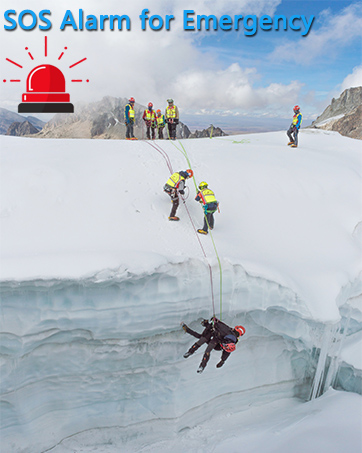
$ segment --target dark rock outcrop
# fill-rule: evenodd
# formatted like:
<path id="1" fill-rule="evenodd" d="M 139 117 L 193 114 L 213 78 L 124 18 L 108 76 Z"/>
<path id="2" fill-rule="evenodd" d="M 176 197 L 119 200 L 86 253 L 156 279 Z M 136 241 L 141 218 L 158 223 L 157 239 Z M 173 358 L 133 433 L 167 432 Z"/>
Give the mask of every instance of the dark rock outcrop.
<path id="1" fill-rule="evenodd" d="M 31 116 L 25 117 L 16 113 L 0 107 L 0 134 L 5 135 L 11 125 L 15 122 L 24 123 L 22 122 L 27 121 L 33 125 L 37 130 L 37 132 L 41 130 L 45 123 L 39 119 L 35 117 Z"/>
<path id="2" fill-rule="evenodd" d="M 189 138 L 202 138 L 211 137 L 211 133 L 213 138 L 214 137 L 225 136 L 229 134 L 227 134 L 222 131 L 222 129 L 218 127 L 210 126 L 210 127 L 201 131 L 196 130 L 195 132 L 191 134 Z"/>
<path id="3" fill-rule="evenodd" d="M 317 119 L 312 123 L 311 127 L 327 130 L 337 131 L 342 135 L 358 139 L 362 139 L 362 87 L 354 87 L 345 90 L 338 99 L 332 99 L 331 103 Z"/>
<path id="4" fill-rule="evenodd" d="M 10 125 L 5 135 L 16 136 L 26 136 L 36 134 L 40 131 L 32 125 L 29 121 L 25 121 L 23 122 L 15 122 Z"/>

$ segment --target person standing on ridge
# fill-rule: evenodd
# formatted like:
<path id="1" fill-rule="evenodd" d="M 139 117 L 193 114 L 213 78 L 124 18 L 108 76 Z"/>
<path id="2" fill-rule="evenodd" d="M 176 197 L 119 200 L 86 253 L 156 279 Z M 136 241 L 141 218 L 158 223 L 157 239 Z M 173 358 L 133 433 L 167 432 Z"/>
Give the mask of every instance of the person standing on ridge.
<path id="1" fill-rule="evenodd" d="M 194 343 L 188 351 L 184 354 L 184 358 L 188 358 L 201 346 L 206 342 L 208 345 L 204 354 L 203 358 L 197 371 L 199 373 L 203 372 L 210 358 L 210 354 L 213 349 L 218 350 L 222 350 L 222 354 L 221 359 L 216 366 L 218 368 L 222 367 L 229 356 L 236 348 L 236 344 L 241 336 L 245 335 L 245 328 L 242 326 L 235 326 L 235 328 L 231 328 L 226 324 L 214 317 L 211 324 L 206 320 L 202 321 L 202 324 L 205 328 L 201 335 L 189 328 L 186 324 L 182 323 L 182 328 L 188 333 L 200 339 L 195 343 Z"/>
<path id="2" fill-rule="evenodd" d="M 179 122 L 179 112 L 177 106 L 174 105 L 174 103 L 173 99 L 168 99 L 167 102 L 168 102 L 168 106 L 166 109 L 165 113 L 166 121 L 168 125 L 169 138 L 173 140 L 176 140 L 176 129 L 177 125 Z"/>
<path id="3" fill-rule="evenodd" d="M 126 104 L 124 114 L 125 123 L 126 127 L 126 139 L 129 140 L 137 140 L 136 136 L 135 138 L 133 129 L 135 121 L 135 113 L 134 109 L 135 99 L 131 97 L 128 104 Z"/>
<path id="4" fill-rule="evenodd" d="M 170 215 L 168 220 L 178 221 L 179 217 L 176 216 L 176 212 L 179 205 L 179 193 L 184 196 L 185 181 L 193 176 L 193 172 L 190 168 L 185 171 L 181 171 L 173 173 L 164 186 L 164 191 L 170 196 L 172 203 L 172 207 Z"/>
<path id="5" fill-rule="evenodd" d="M 155 139 L 155 132 L 157 125 L 156 120 L 155 113 L 153 110 L 153 105 L 151 102 L 148 104 L 148 108 L 144 111 L 143 118 L 146 124 L 146 135 L 148 139 L 151 139 L 151 135 L 150 132 L 152 129 L 152 139 Z"/>
<path id="6" fill-rule="evenodd" d="M 158 132 L 158 139 L 163 139 L 163 130 L 165 126 L 166 122 L 165 121 L 165 116 L 163 115 L 162 114 L 160 109 L 159 108 L 156 112 L 156 117 Z"/>
<path id="7" fill-rule="evenodd" d="M 293 119 L 291 124 L 287 132 L 289 139 L 290 140 L 288 144 L 292 147 L 297 147 L 298 145 L 298 135 L 302 120 L 302 115 L 300 112 L 300 108 L 297 104 L 293 109 L 294 113 Z"/>
<path id="8" fill-rule="evenodd" d="M 198 202 L 202 203 L 204 212 L 204 224 L 203 229 L 198 229 L 197 232 L 201 234 L 208 234 L 208 226 L 211 231 L 214 227 L 214 214 L 218 208 L 218 203 L 216 199 L 213 191 L 208 188 L 208 184 L 204 181 L 198 185 L 199 191 L 195 199 Z"/>

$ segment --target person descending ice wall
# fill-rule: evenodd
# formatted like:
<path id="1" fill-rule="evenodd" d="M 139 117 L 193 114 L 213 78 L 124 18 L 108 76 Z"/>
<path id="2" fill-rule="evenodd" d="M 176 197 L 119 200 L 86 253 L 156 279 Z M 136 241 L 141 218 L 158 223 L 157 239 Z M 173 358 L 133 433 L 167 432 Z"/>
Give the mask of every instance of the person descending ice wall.
<path id="1" fill-rule="evenodd" d="M 202 374 L 210 358 L 210 354 L 213 349 L 222 351 L 221 359 L 216 366 L 218 368 L 222 367 L 232 352 L 236 349 L 236 345 L 240 337 L 245 334 L 245 328 L 242 326 L 236 326 L 232 328 L 215 317 L 211 318 L 211 324 L 208 320 L 204 320 L 200 323 L 205 327 L 201 335 L 188 327 L 185 323 L 181 323 L 183 330 L 187 333 L 199 339 L 198 341 L 192 345 L 190 349 L 184 354 L 184 358 L 188 358 L 198 349 L 204 344 L 208 344 L 197 372 Z"/>
<path id="2" fill-rule="evenodd" d="M 178 221 L 179 217 L 176 216 L 176 212 L 179 205 L 179 194 L 184 195 L 185 181 L 193 176 L 193 172 L 190 168 L 185 171 L 181 171 L 173 173 L 168 180 L 164 186 L 164 191 L 170 196 L 172 203 L 172 207 L 170 215 L 168 220 Z"/>
<path id="3" fill-rule="evenodd" d="M 300 108 L 297 104 L 293 109 L 294 113 L 293 119 L 291 124 L 287 132 L 289 139 L 290 140 L 288 144 L 292 147 L 297 147 L 298 145 L 298 135 L 302 120 L 302 115 L 300 112 Z"/>
<path id="4" fill-rule="evenodd" d="M 202 229 L 198 229 L 197 232 L 201 234 L 208 234 L 208 227 L 211 231 L 214 227 L 214 214 L 218 209 L 219 204 L 216 199 L 213 191 L 208 188 L 208 184 L 204 181 L 198 185 L 199 192 L 195 198 L 195 200 L 203 205 L 204 215 L 204 225 Z"/>

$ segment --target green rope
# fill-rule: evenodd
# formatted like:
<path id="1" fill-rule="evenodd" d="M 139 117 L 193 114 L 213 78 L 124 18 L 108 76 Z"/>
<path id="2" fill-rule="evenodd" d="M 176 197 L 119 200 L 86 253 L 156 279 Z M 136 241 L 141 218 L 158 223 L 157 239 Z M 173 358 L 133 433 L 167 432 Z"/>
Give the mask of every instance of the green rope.
<path id="1" fill-rule="evenodd" d="M 222 320 L 222 268 L 220 259 L 216 246 L 213 236 L 211 232 L 209 223 L 208 222 L 206 215 L 204 211 L 204 216 L 207 224 L 209 232 L 215 252 L 217 259 L 219 267 L 220 279 L 220 320 Z M 192 169 L 191 164 L 186 151 L 181 141 L 179 139 L 179 142 L 182 148 L 182 150 L 181 150 L 172 142 L 177 149 L 184 155 L 186 159 L 190 169 Z M 193 175 L 193 179 L 196 190 L 196 192 L 198 192 L 198 188 L 195 179 Z"/>

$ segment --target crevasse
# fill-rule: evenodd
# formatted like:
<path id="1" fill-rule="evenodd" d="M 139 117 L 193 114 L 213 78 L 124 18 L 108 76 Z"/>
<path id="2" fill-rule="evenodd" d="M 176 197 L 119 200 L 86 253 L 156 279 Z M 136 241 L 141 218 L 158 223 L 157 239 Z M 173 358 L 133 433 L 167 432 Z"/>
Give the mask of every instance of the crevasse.
<path id="1" fill-rule="evenodd" d="M 244 324 L 247 332 L 223 368 L 215 369 L 220 353 L 214 351 L 203 375 L 195 374 L 203 351 L 186 360 L 181 357 L 194 340 L 180 329 L 180 322 L 184 321 L 196 330 L 201 331 L 199 321 L 212 315 L 209 284 L 205 277 L 205 264 L 197 259 L 178 264 L 170 264 L 148 274 L 135 275 L 114 270 L 103 272 L 83 280 L 44 280 L 21 282 L 3 282 L 1 292 L 1 420 L 2 444 L 6 451 L 36 453 L 52 447 L 65 438 L 86 430 L 116 426 L 123 430 L 124 440 L 153 437 L 149 422 L 167 424 L 169 437 L 198 423 L 210 412 L 206 408 L 211 405 L 221 411 L 244 407 L 290 396 L 305 399 L 318 397 L 332 384 L 358 392 L 362 373 L 351 365 L 341 360 L 341 349 L 344 339 L 362 329 L 361 313 L 354 301 L 360 290 L 358 281 L 344 288 L 339 299 L 341 320 L 333 325 L 313 320 L 305 303 L 293 291 L 272 281 L 248 274 L 242 266 L 223 263 L 224 274 L 222 318 L 229 324 Z"/>

